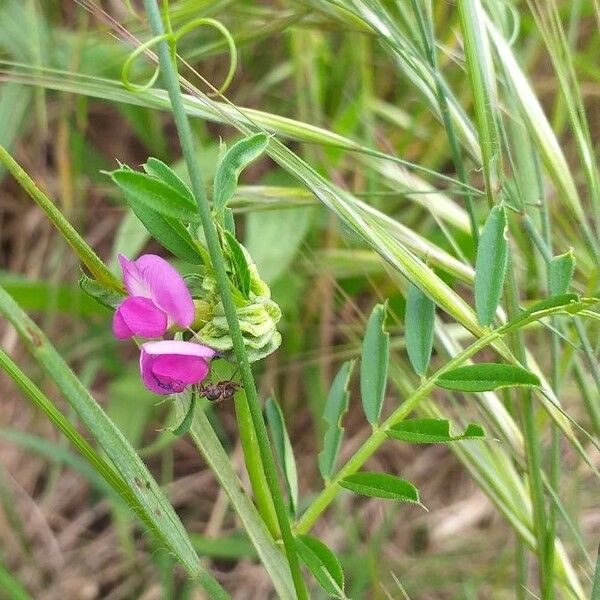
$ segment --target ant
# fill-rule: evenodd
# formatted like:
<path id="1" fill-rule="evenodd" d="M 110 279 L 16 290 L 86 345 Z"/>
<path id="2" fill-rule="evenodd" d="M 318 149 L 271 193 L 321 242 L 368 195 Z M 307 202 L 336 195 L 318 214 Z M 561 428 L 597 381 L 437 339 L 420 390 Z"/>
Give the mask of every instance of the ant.
<path id="1" fill-rule="evenodd" d="M 200 394 L 205 397 L 210 401 L 216 403 L 220 403 L 224 401 L 231 400 L 234 396 L 235 392 L 242 387 L 241 384 L 234 382 L 233 377 L 228 380 L 224 380 L 213 383 L 208 383 L 207 385 L 203 385 L 199 387 Z M 237 369 L 234 374 L 234 376 L 237 372 Z"/>

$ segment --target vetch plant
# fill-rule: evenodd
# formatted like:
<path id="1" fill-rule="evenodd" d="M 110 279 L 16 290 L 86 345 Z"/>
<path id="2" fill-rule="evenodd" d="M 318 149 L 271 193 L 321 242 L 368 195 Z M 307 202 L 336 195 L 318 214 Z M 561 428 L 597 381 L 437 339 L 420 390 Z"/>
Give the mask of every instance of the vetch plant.
<path id="1" fill-rule="evenodd" d="M 580 471 L 596 478 L 594 435 L 600 432 L 598 347 L 599 183 L 590 132 L 574 66 L 584 71 L 589 59 L 574 62 L 556 3 L 530 2 L 528 54 L 547 48 L 560 86 L 551 126 L 521 66 L 518 22 L 505 3 L 462 0 L 442 8 L 417 0 L 402 6 L 376 0 L 310 1 L 310 19 L 298 3 L 283 3 L 285 10 L 232 2 L 225 26 L 210 17 L 188 18 L 195 3 L 145 0 L 139 31 L 131 32 L 94 5 L 90 9 L 136 49 L 122 59 L 121 79 L 98 69 L 98 77 L 55 70 L 14 57 L 2 77 L 121 104 L 151 155 L 140 167 L 121 163 L 108 174 L 115 198 L 124 201 L 127 216 L 112 249 L 120 281 L 69 222 L 64 198 L 54 203 L 0 145 L 0 161 L 55 225 L 81 263 L 80 295 L 98 312 L 110 307 L 114 337 L 139 344 L 140 385 L 156 395 L 172 397 L 160 436 L 139 451 L 113 407 L 133 411 L 128 394 L 120 394 L 106 411 L 91 395 L 87 370 L 79 378 L 22 308 L 37 309 L 12 281 L 0 278 L 0 311 L 70 407 L 68 413 L 52 402 L 35 376 L 29 377 L 6 352 L 0 352 L 0 366 L 84 457 L 121 514 L 133 509 L 155 546 L 165 546 L 193 583 L 202 585 L 210 598 L 230 598 L 230 582 L 206 556 L 243 556 L 262 562 L 274 595 L 284 599 L 370 597 L 390 593 L 384 542 L 397 522 L 406 538 L 417 510 L 420 525 L 432 494 L 430 482 L 412 473 L 405 456 L 428 458 L 428 446 L 444 444 L 507 523 L 508 541 L 493 557 L 484 578 L 467 563 L 468 584 L 454 562 L 440 579 L 442 591 L 416 579 L 419 568 L 430 574 L 433 549 L 415 556 L 410 570 L 393 563 L 413 596 L 458 595 L 476 585 L 481 596 L 499 595 L 584 600 L 594 562 L 580 528 L 562 479 L 577 483 Z M 161 484 L 168 483 L 177 436 L 189 435 L 221 490 L 210 496 L 210 514 L 194 507 L 209 523 L 204 539 L 182 506 L 181 520 L 141 457 L 161 457 Z M 290 38 L 290 54 L 259 80 L 266 93 L 244 96 L 275 105 L 274 112 L 238 106 L 223 96 L 236 71 L 238 35 L 250 48 L 270 31 Z M 217 101 L 178 72 L 182 63 L 204 82 L 194 60 L 227 48 L 231 62 Z M 207 128 L 191 128 L 192 118 L 237 128 L 242 136 L 228 147 Z M 387 502 L 383 527 L 363 517 L 363 502 Z M 571 171 L 564 130 L 572 127 L 582 172 Z M 288 102 L 299 114 L 282 115 L 283 105 L 269 96 L 272 88 L 294 90 Z M 173 116 L 177 137 L 164 138 L 158 110 Z M 147 85 L 132 84 L 133 73 L 144 71 L 142 56 L 154 63 Z M 97 343 L 93 364 L 113 365 L 110 348 Z M 217 42 L 192 37 L 207 25 L 224 37 Z M 580 8 L 562 7 L 575 33 Z M 247 177 L 243 171 L 263 155 L 272 158 Z M 179 139 L 184 164 L 166 158 Z M 261 66 L 245 60 L 245 85 Z M 371 461 L 384 446 L 397 461 Z M 265 267 L 265 255 L 286 265 L 274 271 Z M 164 585 L 163 596 L 178 598 L 177 584 Z M 70 420 L 74 415 L 91 436 L 89 443 Z M 400 444 L 416 446 L 412 453 L 393 454 Z M 144 255 L 149 240 L 165 249 Z M 75 144 L 71 139 L 59 152 L 62 161 Z M 579 468 L 562 469 L 563 454 L 574 464 Z M 153 37 L 139 42 L 144 24 Z M 444 485 L 444 503 L 456 486 Z M 220 528 L 235 528 L 231 540 Z"/>

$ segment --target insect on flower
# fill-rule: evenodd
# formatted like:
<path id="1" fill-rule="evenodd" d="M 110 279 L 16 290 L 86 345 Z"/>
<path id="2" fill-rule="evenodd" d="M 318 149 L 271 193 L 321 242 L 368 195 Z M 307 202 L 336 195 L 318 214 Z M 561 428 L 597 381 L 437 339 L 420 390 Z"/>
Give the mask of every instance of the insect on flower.
<path id="1" fill-rule="evenodd" d="M 210 402 L 219 403 L 230 400 L 234 397 L 236 391 L 241 388 L 241 384 L 235 382 L 231 380 L 225 380 L 214 383 L 211 383 L 200 386 L 199 390 L 202 396 L 206 397 Z"/>

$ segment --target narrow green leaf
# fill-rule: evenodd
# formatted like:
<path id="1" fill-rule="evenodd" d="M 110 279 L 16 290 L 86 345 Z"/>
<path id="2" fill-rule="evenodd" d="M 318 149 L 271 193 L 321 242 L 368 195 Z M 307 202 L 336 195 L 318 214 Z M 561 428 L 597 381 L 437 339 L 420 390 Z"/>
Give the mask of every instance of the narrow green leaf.
<path id="1" fill-rule="evenodd" d="M 401 441 L 418 444 L 444 443 L 468 439 L 479 439 L 484 437 L 485 433 L 483 428 L 476 424 L 468 424 L 462 434 L 452 435 L 450 421 L 445 419 L 424 418 L 422 419 L 413 419 L 402 421 L 394 426 L 386 432 L 388 436 Z"/>
<path id="2" fill-rule="evenodd" d="M 267 419 L 272 436 L 274 449 L 280 466 L 285 478 L 289 501 L 291 514 L 295 516 L 297 511 L 298 501 L 298 492 L 297 469 L 292 447 L 281 408 L 275 399 L 271 397 L 266 401 L 265 408 Z"/>
<path id="3" fill-rule="evenodd" d="M 173 169 L 160 160 L 151 156 L 143 166 L 144 170 L 150 175 L 158 178 L 175 190 L 181 195 L 189 199 L 190 203 L 195 203 L 195 201 L 191 190 L 175 172 Z"/>
<path id="4" fill-rule="evenodd" d="M 430 360 L 433 344 L 433 338 L 435 314 L 435 303 L 416 286 L 410 284 L 406 300 L 405 329 L 406 346 L 409 359 L 416 373 L 422 376 L 426 373 Z"/>
<path id="5" fill-rule="evenodd" d="M 345 598 L 344 587 L 344 574 L 341 566 L 336 556 L 323 542 L 309 535 L 301 535 L 296 538 L 296 543 L 298 554 L 323 589 L 331 596 L 337 598 Z"/>
<path id="6" fill-rule="evenodd" d="M 251 279 L 248 263 L 244 252 L 240 244 L 234 236 L 229 231 L 225 230 L 224 233 L 230 252 L 235 275 L 239 289 L 245 298 L 249 298 L 250 291 Z"/>
<path id="7" fill-rule="evenodd" d="M 318 457 L 319 470 L 325 480 L 329 479 L 332 475 L 340 448 L 344 429 L 341 424 L 343 416 L 348 409 L 349 399 L 348 384 L 354 365 L 354 361 L 346 361 L 340 368 L 331 386 L 324 410 L 323 417 L 328 426 L 324 437 L 323 448 Z"/>
<path id="8" fill-rule="evenodd" d="M 223 216 L 223 223 L 224 229 L 230 233 L 231 235 L 235 237 L 236 231 L 234 218 L 233 213 L 231 209 L 227 207 L 224 209 Z"/>
<path id="9" fill-rule="evenodd" d="M 127 168 L 122 168 L 109 173 L 112 179 L 124 193 L 127 203 L 134 209 L 140 206 L 149 208 L 163 216 L 196 223 L 199 219 L 196 205 L 192 198 L 182 194 L 162 180 L 147 174 L 131 170 Z"/>
<path id="10" fill-rule="evenodd" d="M 5 591 L 7 600 L 33 600 L 23 585 L 5 566 L 1 561 L 0 563 L 0 589 Z"/>
<path id="11" fill-rule="evenodd" d="M 192 392 L 189 403 L 188 408 L 183 419 L 181 420 L 180 424 L 173 429 L 172 430 L 173 435 L 179 437 L 183 435 L 188 432 L 191 426 L 197 402 L 197 394 Z"/>
<path id="12" fill-rule="evenodd" d="M 417 488 L 411 483 L 407 481 L 390 474 L 370 472 L 359 472 L 348 476 L 340 481 L 341 486 L 358 494 L 367 496 L 413 503 L 419 503 L 419 494 Z"/>
<path id="13" fill-rule="evenodd" d="M 502 292 L 505 276 L 508 251 L 508 244 L 506 235 L 507 223 L 505 209 L 501 206 L 494 206 L 491 210 L 482 231 L 478 247 L 475 269 L 475 280 L 474 285 L 476 313 L 481 325 L 488 326 L 492 323 Z"/>
<path id="14" fill-rule="evenodd" d="M 389 359 L 389 335 L 384 329 L 384 324 L 386 313 L 386 305 L 377 304 L 373 309 L 369 318 L 362 346 L 361 363 L 361 376 L 360 381 L 362 404 L 367 420 L 372 424 L 377 423 L 380 416 L 385 396 Z"/>
<path id="15" fill-rule="evenodd" d="M 96 402 L 34 322 L 28 317 L 7 293 L 0 286 L 0 312 L 15 328 L 19 336 L 46 373 L 54 382 L 66 400 L 97 441 L 99 446 L 111 460 L 136 501 L 132 506 L 144 521 L 151 526 L 182 563 L 192 577 L 199 577 L 206 586 L 214 591 L 220 599 L 229 597 L 219 585 L 208 573 L 198 559 L 187 533 L 177 515 L 153 477 L 129 443 L 108 417 L 100 405 Z"/>
<path id="16" fill-rule="evenodd" d="M 456 391 L 471 392 L 493 391 L 503 387 L 518 386 L 539 386 L 540 382 L 538 377 L 530 371 L 515 365 L 492 363 L 480 363 L 478 364 L 466 365 L 446 372 L 438 378 L 437 383 L 442 388 Z"/>
<path id="17" fill-rule="evenodd" d="M 213 210 L 215 214 L 219 215 L 223 210 L 233 195 L 237 186 L 239 174 L 248 164 L 260 156 L 264 151 L 268 144 L 268 135 L 259 133 L 243 139 L 234 144 L 224 155 L 218 164 L 214 179 L 213 204 Z"/>
<path id="18" fill-rule="evenodd" d="M 566 294 L 570 286 L 575 267 L 575 258 L 572 250 L 569 250 L 567 253 L 553 257 L 549 265 L 549 293 L 554 296 Z"/>
<path id="19" fill-rule="evenodd" d="M 125 298 L 124 294 L 121 294 L 82 273 L 80 274 L 79 285 L 83 291 L 96 300 L 97 302 L 110 309 L 115 309 Z"/>
<path id="20" fill-rule="evenodd" d="M 201 264 L 204 262 L 202 254 L 193 238 L 185 227 L 179 220 L 163 215 L 143 204 L 131 205 L 132 211 L 152 236 L 156 240 L 174 255 L 184 260 L 193 264 Z"/>
<path id="21" fill-rule="evenodd" d="M 591 596 L 591 600 L 600 600 L 600 547 L 597 553 L 592 589 Z"/>

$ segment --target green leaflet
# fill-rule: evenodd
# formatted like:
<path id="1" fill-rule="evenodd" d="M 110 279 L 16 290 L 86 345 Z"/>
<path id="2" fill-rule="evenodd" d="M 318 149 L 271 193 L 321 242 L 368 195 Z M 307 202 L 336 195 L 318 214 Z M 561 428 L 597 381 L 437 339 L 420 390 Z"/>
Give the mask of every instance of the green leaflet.
<path id="1" fill-rule="evenodd" d="M 268 144 L 268 136 L 262 132 L 243 139 L 235 143 L 222 157 L 219 161 L 215 175 L 213 185 L 213 212 L 218 216 L 222 213 L 235 191 L 241 171 L 251 162 L 260 156 L 264 151 Z"/>
<path id="2" fill-rule="evenodd" d="M 480 363 L 460 367 L 447 371 L 437 379 L 437 384 L 444 389 L 466 392 L 472 392 L 493 391 L 504 387 L 519 386 L 539 386 L 540 382 L 538 376 L 524 368 L 513 365 L 493 363 Z"/>
<path id="3" fill-rule="evenodd" d="M 419 503 L 419 494 L 417 488 L 411 483 L 407 481 L 390 474 L 370 472 L 359 472 L 348 476 L 340 481 L 340 485 L 345 488 L 358 494 L 377 498 L 397 500 L 402 502 Z"/>
<path id="4" fill-rule="evenodd" d="M 323 479 L 328 480 L 332 475 L 340 448 L 344 429 L 341 424 L 341 420 L 348 409 L 349 399 L 348 384 L 354 365 L 354 361 L 346 361 L 340 368 L 331 386 L 324 410 L 323 419 L 328 424 L 323 443 L 323 448 L 318 457 L 319 469 Z"/>
<path id="5" fill-rule="evenodd" d="M 240 244 L 236 239 L 229 231 L 225 230 L 223 233 L 227 242 L 231 263 L 233 267 L 237 288 L 245 298 L 249 298 L 251 282 L 251 276 L 246 256 Z"/>
<path id="6" fill-rule="evenodd" d="M 189 404 L 186 412 L 184 416 L 179 425 L 172 429 L 172 434 L 178 437 L 183 435 L 188 432 L 191 426 L 193 418 L 197 403 L 197 393 L 193 392 L 190 396 Z"/>
<path id="7" fill-rule="evenodd" d="M 123 192 L 127 203 L 134 209 L 139 206 L 149 208 L 163 216 L 195 223 L 199 222 L 196 204 L 193 199 L 167 184 L 162 179 L 126 168 L 122 168 L 109 173 L 110 177 Z"/>
<path id="8" fill-rule="evenodd" d="M 291 515 L 295 516 L 297 511 L 298 503 L 298 492 L 297 469 L 292 447 L 281 408 L 276 400 L 272 396 L 265 402 L 265 410 L 273 442 L 275 452 L 278 459 L 279 465 L 284 475 L 288 494 Z"/>
<path id="9" fill-rule="evenodd" d="M 572 250 L 569 250 L 567 253 L 553 257 L 548 267 L 549 285 L 549 291 L 552 296 L 566 294 L 570 286 L 575 267 L 575 258 Z"/>
<path id="10" fill-rule="evenodd" d="M 174 189 L 182 196 L 188 198 L 190 202 L 195 203 L 193 195 L 191 190 L 175 172 L 173 169 L 160 160 L 150 156 L 143 167 L 147 174 L 160 179 L 165 183 Z"/>
<path id="11" fill-rule="evenodd" d="M 384 329 L 384 324 L 386 312 L 386 305 L 377 304 L 373 309 L 369 318 L 362 346 L 360 387 L 363 408 L 368 421 L 373 424 L 379 420 L 385 396 L 389 359 L 389 335 Z"/>
<path id="12" fill-rule="evenodd" d="M 316 538 L 308 535 L 301 535 L 296 538 L 296 545 L 299 556 L 325 591 L 331 596 L 335 598 L 346 598 L 344 591 L 344 574 L 341 566 L 335 554 L 322 542 Z"/>
<path id="13" fill-rule="evenodd" d="M 435 315 L 435 303 L 416 286 L 410 283 L 406 300 L 405 329 L 406 346 L 409 359 L 416 373 L 421 376 L 425 375 L 429 364 L 433 345 L 433 339 Z"/>
<path id="14" fill-rule="evenodd" d="M 503 289 L 508 253 L 508 243 L 506 235 L 507 223 L 505 209 L 501 206 L 494 206 L 488 216 L 480 237 L 476 259 L 474 288 L 476 313 L 480 324 L 487 327 L 492 323 Z"/>
<path id="15" fill-rule="evenodd" d="M 462 434 L 452 435 L 450 421 L 446 419 L 423 418 L 421 419 L 413 419 L 402 421 L 386 431 L 388 436 L 401 441 L 418 444 L 444 443 L 468 439 L 479 439 L 484 437 L 485 433 L 482 427 L 472 423 L 467 425 Z"/>
<path id="16" fill-rule="evenodd" d="M 122 294 L 102 284 L 96 280 L 89 277 L 82 272 L 80 276 L 79 283 L 80 288 L 91 297 L 95 299 L 99 303 L 113 311 L 125 298 L 124 294 Z"/>

